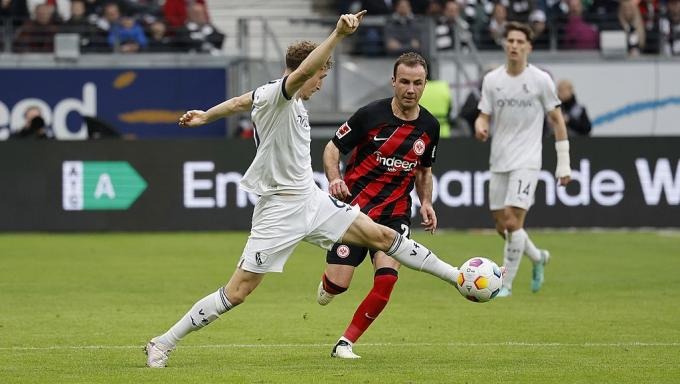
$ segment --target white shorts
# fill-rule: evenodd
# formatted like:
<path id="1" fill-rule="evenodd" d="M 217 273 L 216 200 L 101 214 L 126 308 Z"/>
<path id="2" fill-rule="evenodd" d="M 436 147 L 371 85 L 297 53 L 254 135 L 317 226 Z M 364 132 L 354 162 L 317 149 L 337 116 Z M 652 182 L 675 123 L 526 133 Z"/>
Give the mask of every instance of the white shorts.
<path id="1" fill-rule="evenodd" d="M 492 172 L 489 184 L 489 202 L 490 210 L 500 210 L 507 206 L 518 207 L 527 211 L 534 201 L 534 195 L 538 179 L 539 170 L 531 169 L 520 169 L 512 171 L 500 173 Z"/>
<path id="2" fill-rule="evenodd" d="M 316 187 L 312 193 L 300 195 L 276 195 L 262 196 L 256 204 L 253 212 L 251 232 L 244 250 L 238 264 L 244 270 L 256 273 L 277 272 L 282 272 L 286 261 L 293 252 L 299 242 L 304 241 L 319 246 L 329 251 L 334 244 L 339 241 L 359 214 L 359 206 L 351 206 L 335 199 Z"/>

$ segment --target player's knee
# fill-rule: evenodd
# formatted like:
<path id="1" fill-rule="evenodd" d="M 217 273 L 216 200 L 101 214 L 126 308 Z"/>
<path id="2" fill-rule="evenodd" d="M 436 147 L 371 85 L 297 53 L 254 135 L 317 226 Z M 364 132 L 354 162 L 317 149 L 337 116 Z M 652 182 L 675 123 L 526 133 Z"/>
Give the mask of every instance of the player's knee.
<path id="1" fill-rule="evenodd" d="M 377 243 L 374 249 L 378 249 L 387 252 L 392 245 L 396 237 L 401 235 L 392 229 L 381 225 L 379 225 L 378 231 L 379 235 L 375 240 Z"/>
<path id="2" fill-rule="evenodd" d="M 520 221 L 515 217 L 511 215 L 507 215 L 505 221 L 505 229 L 509 232 L 513 232 L 521 228 Z"/>

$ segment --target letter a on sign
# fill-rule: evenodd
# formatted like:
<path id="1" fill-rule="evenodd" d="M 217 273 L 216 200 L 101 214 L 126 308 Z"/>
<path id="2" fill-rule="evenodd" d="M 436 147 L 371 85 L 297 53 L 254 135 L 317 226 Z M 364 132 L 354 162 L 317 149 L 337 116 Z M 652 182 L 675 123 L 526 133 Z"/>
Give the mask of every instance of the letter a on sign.
<path id="1" fill-rule="evenodd" d="M 115 199 L 115 191 L 110 177 L 108 173 L 104 173 L 100 175 L 97 183 L 95 191 L 95 198 L 98 199 L 105 195 L 108 199 Z"/>

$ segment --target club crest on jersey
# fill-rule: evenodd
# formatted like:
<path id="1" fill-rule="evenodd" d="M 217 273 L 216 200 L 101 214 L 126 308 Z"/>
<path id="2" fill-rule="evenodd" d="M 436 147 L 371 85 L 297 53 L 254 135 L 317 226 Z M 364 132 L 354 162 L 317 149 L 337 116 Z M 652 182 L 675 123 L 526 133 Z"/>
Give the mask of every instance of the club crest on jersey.
<path id="1" fill-rule="evenodd" d="M 336 136 L 337 138 L 341 138 L 348 134 L 350 131 L 351 133 L 351 129 L 347 123 L 346 122 L 341 126 L 340 126 L 336 132 Z"/>
<path id="2" fill-rule="evenodd" d="M 417 139 L 414 144 L 413 147 L 414 152 L 419 156 L 423 154 L 425 150 L 425 144 L 423 140 L 421 139 Z"/>
<path id="3" fill-rule="evenodd" d="M 341 258 L 345 258 L 349 256 L 350 252 L 350 250 L 348 246 L 346 245 L 340 245 L 336 250 L 336 254 Z"/>

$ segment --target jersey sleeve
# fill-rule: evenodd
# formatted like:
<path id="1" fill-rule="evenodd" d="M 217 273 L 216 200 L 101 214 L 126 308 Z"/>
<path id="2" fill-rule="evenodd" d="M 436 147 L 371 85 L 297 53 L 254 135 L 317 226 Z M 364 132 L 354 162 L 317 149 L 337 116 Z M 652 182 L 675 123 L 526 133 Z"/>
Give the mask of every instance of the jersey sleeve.
<path id="1" fill-rule="evenodd" d="M 432 166 L 436 159 L 436 149 L 438 145 L 440 134 L 440 125 L 438 120 L 433 117 L 431 125 L 432 129 L 427 131 L 431 138 L 431 140 L 425 151 L 421 157 L 420 165 L 423 167 L 432 167 Z"/>
<path id="2" fill-rule="evenodd" d="M 493 103 L 491 91 L 491 87 L 489 77 L 488 75 L 483 78 L 482 87 L 480 98 L 478 105 L 478 109 L 483 113 L 487 115 L 491 115 L 493 111 Z"/>
<path id="3" fill-rule="evenodd" d="M 351 116 L 349 120 L 340 126 L 336 132 L 332 140 L 342 153 L 346 154 L 353 150 L 365 136 L 368 130 L 366 107 L 360 109 Z"/>
<path id="4" fill-rule="evenodd" d="M 542 79 L 543 80 L 542 89 L 542 101 L 544 110 L 546 113 L 551 111 L 562 104 L 558 97 L 556 91 L 556 87 L 554 83 L 550 77 L 546 74 Z"/>
<path id="5" fill-rule="evenodd" d="M 275 106 L 291 100 L 291 97 L 285 93 L 285 84 L 288 77 L 287 76 L 280 80 L 275 80 L 259 87 L 253 92 L 253 105 L 259 107 L 269 104 Z"/>

